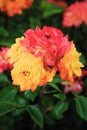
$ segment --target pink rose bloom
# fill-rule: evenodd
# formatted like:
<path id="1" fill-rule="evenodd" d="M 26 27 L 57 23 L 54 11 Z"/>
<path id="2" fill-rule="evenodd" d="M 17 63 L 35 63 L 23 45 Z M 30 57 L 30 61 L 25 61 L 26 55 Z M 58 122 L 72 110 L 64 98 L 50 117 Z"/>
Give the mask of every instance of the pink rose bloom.
<path id="1" fill-rule="evenodd" d="M 64 87 L 64 93 L 67 93 L 71 91 L 76 92 L 81 92 L 82 91 L 84 87 L 84 83 L 83 79 L 86 75 L 87 77 L 87 70 L 83 69 L 82 71 L 82 75 L 79 77 L 77 77 L 73 83 L 66 81 L 65 81 L 61 83 Z"/>
<path id="2" fill-rule="evenodd" d="M 86 25 L 87 23 L 87 0 L 79 2 L 77 2 L 77 1 L 69 6 L 66 10 L 64 14 L 63 15 L 63 22 L 62 23 L 64 27 L 69 27 L 73 26 L 78 27 L 79 26 L 84 22 Z"/>
<path id="3" fill-rule="evenodd" d="M 11 66 L 13 65 L 9 64 L 8 59 L 9 61 L 9 56 L 8 58 L 7 53 L 9 49 L 10 48 L 4 47 L 2 47 L 0 51 L 0 73 L 4 72 L 3 71 L 9 70 L 13 67 Z"/>

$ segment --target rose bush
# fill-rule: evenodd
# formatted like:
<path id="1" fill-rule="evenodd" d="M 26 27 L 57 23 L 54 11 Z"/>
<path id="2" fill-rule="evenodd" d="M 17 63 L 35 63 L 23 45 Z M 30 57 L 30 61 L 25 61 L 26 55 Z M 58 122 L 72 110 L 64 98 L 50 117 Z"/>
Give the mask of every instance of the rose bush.
<path id="1" fill-rule="evenodd" d="M 86 16 L 87 4 L 87 0 L 72 0 L 70 1 L 64 0 L 16 0 L 1 0 L 0 3 L 0 130 L 25 130 L 29 129 L 34 130 L 48 130 L 48 129 L 52 130 L 56 129 L 63 130 L 68 130 L 72 129 L 79 130 L 85 130 L 87 126 L 87 63 L 87 20 Z"/>

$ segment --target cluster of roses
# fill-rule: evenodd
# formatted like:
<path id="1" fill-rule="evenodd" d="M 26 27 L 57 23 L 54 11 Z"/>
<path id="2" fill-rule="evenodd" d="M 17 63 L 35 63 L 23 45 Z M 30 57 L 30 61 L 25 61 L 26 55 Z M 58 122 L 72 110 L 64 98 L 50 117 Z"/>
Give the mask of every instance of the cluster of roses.
<path id="1" fill-rule="evenodd" d="M 68 27 L 75 26 L 76 27 L 80 26 L 83 22 L 87 25 L 87 0 L 79 2 L 77 2 L 77 1 L 69 6 L 66 10 L 64 14 L 63 15 L 63 26 Z"/>
<path id="2" fill-rule="evenodd" d="M 32 5 L 33 1 L 34 0 L 0 0 L 0 11 L 2 12 L 6 12 L 8 16 L 14 16 L 16 14 L 21 14 L 23 9 L 27 9 L 28 8 Z"/>
<path id="3" fill-rule="evenodd" d="M 81 76 L 81 67 L 83 67 L 83 65 L 79 60 L 79 58 L 81 54 L 77 52 L 75 47 L 74 43 L 69 41 L 67 36 L 63 36 L 65 35 L 59 29 L 52 27 L 45 26 L 41 29 L 37 26 L 35 30 L 29 29 L 25 32 L 23 37 L 19 38 L 16 39 L 16 43 L 12 45 L 8 52 L 9 60 L 10 64 L 13 64 L 13 67 L 11 71 L 11 74 L 14 86 L 15 85 L 20 85 L 20 90 L 22 91 L 26 90 L 30 90 L 34 91 L 38 86 L 42 86 L 48 84 L 46 83 L 51 82 L 56 74 L 56 73 L 60 73 L 60 77 L 64 80 L 67 80 L 71 82 L 74 82 L 74 78 L 77 77 Z"/>

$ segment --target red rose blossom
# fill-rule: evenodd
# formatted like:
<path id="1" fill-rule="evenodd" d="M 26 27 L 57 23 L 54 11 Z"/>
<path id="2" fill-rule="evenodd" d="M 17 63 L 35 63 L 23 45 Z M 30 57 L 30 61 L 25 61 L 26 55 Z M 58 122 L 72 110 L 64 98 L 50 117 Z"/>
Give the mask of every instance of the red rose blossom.
<path id="1" fill-rule="evenodd" d="M 30 52 L 36 56 L 39 56 L 43 58 L 45 65 L 50 66 L 55 66 L 62 56 L 64 55 L 65 51 L 69 49 L 71 45 L 71 42 L 68 41 L 68 37 L 63 34 L 60 30 L 53 27 L 44 26 L 41 30 L 39 27 L 35 27 L 37 28 L 35 30 L 29 29 L 24 33 L 25 37 L 24 39 L 20 41 L 22 46 L 23 46 L 24 49 Z"/>

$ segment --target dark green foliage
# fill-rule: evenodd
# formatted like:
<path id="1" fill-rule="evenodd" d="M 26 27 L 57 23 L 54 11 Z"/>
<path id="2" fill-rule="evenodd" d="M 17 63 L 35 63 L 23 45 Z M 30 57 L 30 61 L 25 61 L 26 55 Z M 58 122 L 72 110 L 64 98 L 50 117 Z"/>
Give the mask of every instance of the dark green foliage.
<path id="1" fill-rule="evenodd" d="M 0 130 L 54 130 L 86 130 L 87 126 L 87 76 L 86 76 L 82 79 L 84 83 L 83 89 L 80 93 L 70 92 L 67 94 L 64 93 L 64 86 L 59 83 L 63 82 L 58 74 L 54 77 L 53 81 L 49 83 L 44 87 L 38 87 L 36 91 L 33 92 L 29 90 L 22 92 L 19 91 L 20 86 L 16 86 L 12 85 L 12 80 L 10 76 L 10 72 L 5 72 L 0 74 Z M 73 40 L 75 44 L 78 51 L 82 53 L 80 60 L 85 66 L 84 68 L 87 69 L 87 26 L 83 23 L 81 26 L 77 27 L 66 28 L 62 26 L 63 12 L 66 10 L 61 7 L 47 2 L 45 1 L 47 0 L 35 0 L 35 1 L 30 9 L 24 10 L 22 15 L 16 15 L 12 17 L 8 17 L 5 13 L 0 13 L 0 47 L 10 47 L 14 42 L 15 44 L 15 38 L 23 36 L 24 32 L 29 28 L 35 29 L 38 25 L 41 29 L 44 25 L 51 26 L 61 29 L 62 33 L 63 31 L 65 35 L 69 34 L 68 35 L 71 42 Z M 69 5 L 75 2 L 75 0 L 65 0 L 67 3 Z"/>

